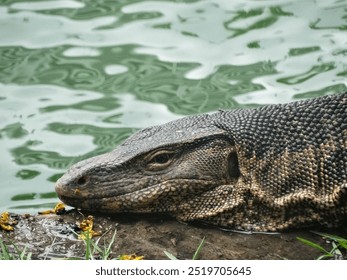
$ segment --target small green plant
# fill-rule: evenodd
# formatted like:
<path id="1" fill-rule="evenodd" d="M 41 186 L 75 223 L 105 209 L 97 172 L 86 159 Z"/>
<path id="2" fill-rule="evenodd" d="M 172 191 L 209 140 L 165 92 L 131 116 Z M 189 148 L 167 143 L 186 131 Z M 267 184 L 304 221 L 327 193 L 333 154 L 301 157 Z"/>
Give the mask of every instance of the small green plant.
<path id="1" fill-rule="evenodd" d="M 322 233 L 316 232 L 312 232 L 314 233 L 321 236 L 330 242 L 332 247 L 330 250 L 327 250 L 318 244 L 300 237 L 296 238 L 301 242 L 318 250 L 323 254 L 317 258 L 318 260 L 323 259 L 343 259 L 344 257 L 343 252 L 346 253 L 347 249 L 347 239 L 340 237 L 340 236 Z"/>
<path id="2" fill-rule="evenodd" d="M 79 259 L 92 260 L 96 259 L 96 254 L 100 254 L 97 258 L 98 259 L 106 260 L 109 259 L 112 252 L 111 249 L 113 244 L 114 244 L 117 231 L 115 230 L 113 235 L 109 243 L 107 245 L 104 239 L 104 245 L 101 247 L 99 244 L 101 237 L 94 241 L 90 235 L 88 231 L 80 233 L 85 237 L 82 239 L 85 244 L 85 251 L 84 258 L 80 258 L 76 257 L 70 258 L 68 259 Z"/>
<path id="3" fill-rule="evenodd" d="M 197 260 L 205 242 L 205 236 L 201 241 L 192 258 L 192 260 Z M 177 257 L 170 253 L 171 252 L 165 251 L 164 250 L 165 255 L 170 259 L 173 260 L 177 260 Z"/>
<path id="4" fill-rule="evenodd" d="M 14 253 L 11 253 L 7 245 L 3 243 L 2 239 L 0 237 L 0 260 L 30 260 L 31 258 L 32 253 L 31 252 L 27 253 L 27 246 L 23 246 L 25 247 L 21 250 L 18 246 L 11 242 L 12 246 L 14 247 L 15 251 Z"/>

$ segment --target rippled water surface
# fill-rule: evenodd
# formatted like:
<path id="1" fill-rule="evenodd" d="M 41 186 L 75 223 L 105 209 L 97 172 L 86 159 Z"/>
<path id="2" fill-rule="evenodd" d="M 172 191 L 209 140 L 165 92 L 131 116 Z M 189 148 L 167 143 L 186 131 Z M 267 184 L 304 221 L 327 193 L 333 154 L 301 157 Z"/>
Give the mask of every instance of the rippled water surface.
<path id="1" fill-rule="evenodd" d="M 185 115 L 213 111 L 218 109 L 254 106 L 271 103 L 278 103 L 345 91 L 347 71 L 347 0 L 278 1 L 215 0 L 197 1 L 140 1 L 88 0 L 22 1 L 1 0 L 0 5 L 0 152 L 1 156 L 0 181 L 0 211 L 33 212 L 54 205 L 58 200 L 54 191 L 54 182 L 72 163 L 110 150 L 138 129 L 176 119 Z"/>

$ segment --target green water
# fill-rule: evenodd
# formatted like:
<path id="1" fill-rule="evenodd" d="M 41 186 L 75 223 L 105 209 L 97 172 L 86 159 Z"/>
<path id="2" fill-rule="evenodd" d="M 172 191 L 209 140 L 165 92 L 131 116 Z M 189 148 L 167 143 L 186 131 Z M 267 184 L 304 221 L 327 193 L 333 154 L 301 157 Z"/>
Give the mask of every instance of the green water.
<path id="1" fill-rule="evenodd" d="M 0 0 L 0 152 L 1 156 L 0 181 L 0 211 L 34 212 L 53 206 L 58 200 L 54 192 L 54 182 L 73 162 L 111 150 L 133 132 L 141 128 L 169 121 L 186 115 L 212 111 L 222 108 L 244 107 L 283 102 L 345 91 L 347 72 L 347 0 L 275 1 L 216 0 L 196 1 L 143 1 L 93 0 L 75 1 L 65 0 L 24 2 L 7 0 Z"/>

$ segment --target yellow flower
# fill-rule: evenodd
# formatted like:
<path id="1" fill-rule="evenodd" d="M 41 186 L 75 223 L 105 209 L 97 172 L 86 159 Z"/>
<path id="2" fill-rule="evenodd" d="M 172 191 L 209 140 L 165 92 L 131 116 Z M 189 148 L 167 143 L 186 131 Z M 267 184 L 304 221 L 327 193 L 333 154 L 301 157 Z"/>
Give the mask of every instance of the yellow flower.
<path id="1" fill-rule="evenodd" d="M 10 219 L 10 217 L 9 212 L 3 212 L 0 216 L 0 228 L 6 231 L 13 231 L 13 229 L 12 225 L 18 224 L 17 223 L 17 221 L 13 220 Z"/>
<path id="2" fill-rule="evenodd" d="M 54 208 L 49 210 L 46 210 L 38 212 L 38 213 L 42 215 L 55 214 L 64 214 L 66 210 L 65 209 L 65 204 L 61 202 L 58 202 Z"/>
<path id="3" fill-rule="evenodd" d="M 93 230 L 94 217 L 91 215 L 89 215 L 86 219 L 82 220 L 82 222 L 78 224 L 78 228 L 82 230 L 82 231 L 78 236 L 79 239 L 83 239 L 92 238 L 92 237 L 101 235 L 101 233 Z"/>
<path id="4" fill-rule="evenodd" d="M 58 202 L 54 208 L 53 210 L 55 214 L 63 214 L 66 210 L 65 208 L 65 204 L 61 202 Z"/>
<path id="5" fill-rule="evenodd" d="M 143 260 L 144 258 L 144 256 L 137 256 L 136 254 L 132 254 L 130 255 L 121 255 L 119 256 L 119 260 Z"/>

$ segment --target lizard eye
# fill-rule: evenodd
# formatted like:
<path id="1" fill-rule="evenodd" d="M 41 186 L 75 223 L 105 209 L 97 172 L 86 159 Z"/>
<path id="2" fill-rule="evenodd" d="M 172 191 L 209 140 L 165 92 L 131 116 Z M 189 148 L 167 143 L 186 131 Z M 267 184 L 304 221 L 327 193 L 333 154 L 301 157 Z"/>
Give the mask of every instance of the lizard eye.
<path id="1" fill-rule="evenodd" d="M 161 169 L 165 168 L 170 165 L 175 154 L 171 151 L 158 151 L 150 156 L 147 162 L 148 167 L 151 169 Z"/>
<path id="2" fill-rule="evenodd" d="M 153 158 L 152 158 L 151 162 L 159 164 L 164 164 L 168 162 L 170 160 L 171 156 L 171 155 L 164 153 L 166 154 L 161 154 L 157 155 Z"/>

